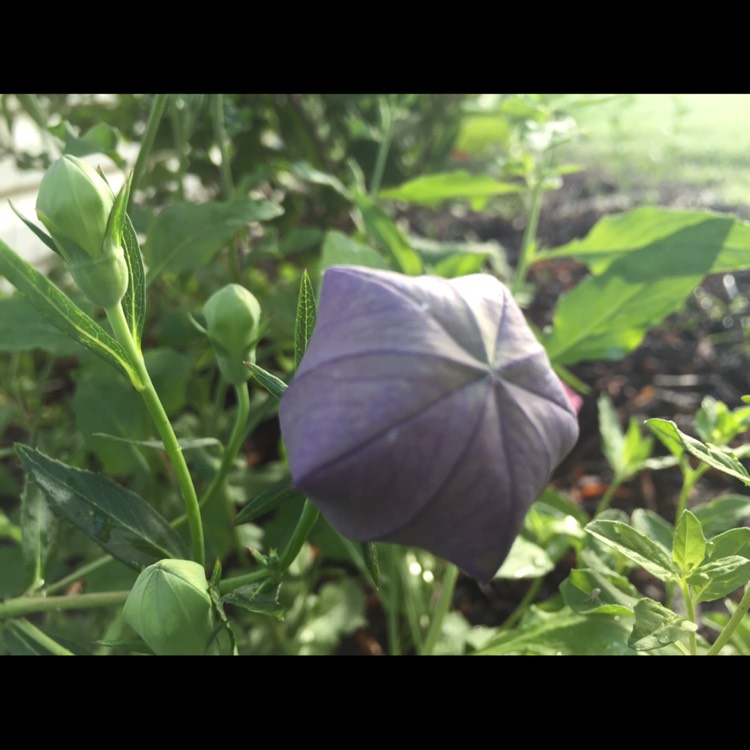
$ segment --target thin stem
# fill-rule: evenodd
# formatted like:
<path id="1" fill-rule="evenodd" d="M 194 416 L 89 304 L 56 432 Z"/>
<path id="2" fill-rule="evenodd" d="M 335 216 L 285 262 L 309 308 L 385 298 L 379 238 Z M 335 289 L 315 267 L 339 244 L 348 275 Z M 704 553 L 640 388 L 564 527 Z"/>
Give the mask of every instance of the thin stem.
<path id="1" fill-rule="evenodd" d="M 383 135 L 379 147 L 370 187 L 369 194 L 373 199 L 379 192 L 393 136 L 393 130 L 392 115 L 390 105 L 387 100 L 381 99 L 379 103 L 380 112 Z"/>
<path id="2" fill-rule="evenodd" d="M 388 578 L 383 585 L 383 593 L 388 595 L 382 597 L 382 604 L 385 611 L 388 642 L 388 651 L 391 656 L 400 656 L 402 652 L 401 636 L 399 627 L 398 608 L 400 581 L 398 567 L 400 563 L 400 555 L 397 547 L 391 546 L 387 551 L 386 556 L 389 571 Z"/>
<path id="3" fill-rule="evenodd" d="M 707 655 L 717 655 L 726 644 L 750 607 L 750 585 L 748 585 L 740 602 L 737 606 L 734 612 L 720 633 L 717 639 L 707 651 Z"/>
<path id="4" fill-rule="evenodd" d="M 149 116 L 144 133 L 142 138 L 138 156 L 135 163 L 131 185 L 131 194 L 135 192 L 140 182 L 145 171 L 147 162 L 151 152 L 155 138 L 166 104 L 168 97 L 166 94 L 156 94 L 153 99 Z"/>
<path id="5" fill-rule="evenodd" d="M 227 148 L 227 137 L 224 123 L 223 94 L 215 94 L 210 97 L 211 101 L 211 115 L 214 133 L 214 137 L 220 153 L 220 169 L 222 181 L 222 186 L 225 199 L 230 200 L 234 194 L 234 185 L 231 170 L 230 158 Z"/>
<path id="6" fill-rule="evenodd" d="M 72 573 L 44 588 L 45 594 L 50 594 L 59 591 L 76 582 L 102 567 L 114 559 L 111 555 L 107 555 L 94 560 L 87 564 L 82 566 Z"/>
<path id="7" fill-rule="evenodd" d="M 280 564 L 280 573 L 285 572 L 293 563 L 310 534 L 319 516 L 319 510 L 306 498 L 302 510 L 300 517 L 289 541 L 281 557 Z"/>
<path id="8" fill-rule="evenodd" d="M 529 266 L 533 259 L 538 224 L 541 210 L 543 191 L 543 172 L 536 176 L 533 188 L 528 220 L 525 228 L 519 253 L 519 260 L 510 290 L 515 296 L 524 280 Z"/>
<path id="9" fill-rule="evenodd" d="M 183 453 L 171 424 L 151 380 L 139 347 L 132 337 L 120 303 L 105 311 L 116 338 L 127 351 L 141 382 L 134 385 L 143 398 L 159 433 L 176 475 L 185 506 L 191 535 L 193 560 L 205 566 L 205 548 L 203 528 L 197 496 Z"/>
<path id="10" fill-rule="evenodd" d="M 422 647 L 421 654 L 426 656 L 431 655 L 434 649 L 441 631 L 445 617 L 450 609 L 458 576 L 458 569 L 453 563 L 447 563 L 445 569 L 441 586 L 440 598 L 430 622 L 430 625 Z"/>
<path id="11" fill-rule="evenodd" d="M 678 501 L 676 519 L 679 519 L 686 508 L 688 499 L 691 491 L 696 482 L 700 479 L 709 467 L 708 464 L 702 463 L 694 469 L 689 468 L 684 475 L 683 483 Z"/>
<path id="12" fill-rule="evenodd" d="M 516 608 L 501 625 L 500 630 L 506 630 L 511 629 L 521 618 L 530 604 L 532 603 L 542 585 L 543 578 L 540 577 L 533 580 L 522 600 Z"/>
<path id="13" fill-rule="evenodd" d="M 220 584 L 219 588 L 222 593 L 227 593 L 239 587 L 253 583 L 261 582 L 269 577 L 271 573 L 268 569 L 263 568 L 253 572 L 229 578 L 223 579 Z"/>
<path id="14" fill-rule="evenodd" d="M 687 619 L 692 623 L 697 624 L 696 621 L 695 608 L 688 583 L 684 579 L 680 579 L 679 584 L 682 591 L 686 609 Z M 697 655 L 697 642 L 695 632 L 691 632 L 689 635 L 689 646 L 691 655 Z"/>
<path id="15" fill-rule="evenodd" d="M 125 603 L 130 591 L 115 591 L 113 592 L 100 592 L 70 596 L 34 597 L 21 597 L 4 601 L 0 605 L 0 619 L 17 617 L 29 614 L 61 610 L 84 609 L 106 607 L 119 605 Z"/>
<path id="16" fill-rule="evenodd" d="M 594 516 L 595 518 L 608 509 L 616 492 L 622 484 L 622 479 L 615 477 L 598 504 Z"/>
<path id="17" fill-rule="evenodd" d="M 249 417 L 250 407 L 249 394 L 247 384 L 235 385 L 235 391 L 237 399 L 237 405 L 234 424 L 229 441 L 222 455 L 220 466 L 209 487 L 200 500 L 199 504 L 202 509 L 209 504 L 222 487 L 225 479 L 238 454 L 243 442 L 245 426 Z"/>
<path id="18" fill-rule="evenodd" d="M 26 637 L 34 641 L 52 655 L 61 656 L 74 656 L 75 654 L 57 642 L 31 623 L 26 620 L 14 621 L 14 628 L 19 631 Z"/>

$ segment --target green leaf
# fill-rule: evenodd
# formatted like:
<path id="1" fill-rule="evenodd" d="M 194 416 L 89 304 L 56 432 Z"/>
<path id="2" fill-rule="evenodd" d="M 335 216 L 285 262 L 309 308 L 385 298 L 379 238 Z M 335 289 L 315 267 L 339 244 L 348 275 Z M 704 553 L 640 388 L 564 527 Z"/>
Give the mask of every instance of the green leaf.
<path id="1" fill-rule="evenodd" d="M 703 562 L 706 551 L 706 541 L 700 521 L 695 515 L 688 510 L 684 510 L 678 521 L 675 532 L 672 553 L 672 560 L 683 573 L 688 573 L 697 567 Z"/>
<path id="2" fill-rule="evenodd" d="M 220 248 L 236 234 L 245 230 L 248 223 L 273 219 L 283 212 L 278 205 L 269 201 L 243 198 L 227 202 L 210 202 L 199 204 L 176 202 L 164 209 L 155 219 L 149 230 L 144 252 L 149 267 L 148 284 L 165 271 L 176 273 L 196 269 L 208 263 Z"/>
<path id="3" fill-rule="evenodd" d="M 267 584 L 251 584 L 238 588 L 222 597 L 222 603 L 233 605 L 254 613 L 271 616 L 278 620 L 283 620 L 285 616 L 285 610 L 278 600 L 280 584 L 271 585 Z"/>
<path id="4" fill-rule="evenodd" d="M 636 588 L 624 576 L 591 569 L 573 569 L 560 586 L 560 591 L 566 604 L 574 611 L 583 614 L 595 613 L 630 616 L 640 595 Z"/>
<path id="5" fill-rule="evenodd" d="M 166 450 L 162 441 L 158 440 L 135 440 L 101 432 L 94 432 L 91 436 L 147 449 Z M 215 438 L 187 438 L 185 439 L 178 439 L 179 446 L 182 451 L 186 451 L 212 447 L 222 447 L 222 442 Z"/>
<path id="6" fill-rule="evenodd" d="M 34 625 L 24 618 L 8 621 L 3 627 L 2 632 L 6 648 L 11 655 L 26 656 L 43 656 L 58 655 L 73 656 L 73 652 L 62 646 Z"/>
<path id="7" fill-rule="evenodd" d="M 473 175 L 466 171 L 460 170 L 451 172 L 424 176 L 411 180 L 398 187 L 381 191 L 378 196 L 381 199 L 399 200 L 423 205 L 432 206 L 446 200 L 486 198 L 511 193 L 518 193 L 524 189 L 522 185 L 515 183 L 502 182 L 485 175 Z"/>
<path id="8" fill-rule="evenodd" d="M 594 275 L 601 275 L 617 260 L 630 253 L 668 241 L 671 236 L 681 232 L 689 233 L 692 228 L 717 219 L 730 222 L 729 229 L 713 262 L 709 272 L 731 271 L 749 267 L 750 225 L 727 217 L 718 217 L 713 213 L 705 211 L 682 211 L 656 207 L 641 207 L 625 213 L 606 217 L 599 221 L 587 236 L 540 255 L 540 259 L 567 257 L 574 258 L 587 265 Z M 712 253 L 712 244 L 702 246 L 692 243 L 685 248 L 687 253 Z"/>
<path id="9" fill-rule="evenodd" d="M 732 494 L 716 498 L 706 503 L 694 507 L 693 511 L 701 522 L 705 533 L 709 538 L 740 525 L 744 520 L 750 516 L 750 496 Z"/>
<path id="10" fill-rule="evenodd" d="M 254 381 L 276 398 L 280 399 L 284 392 L 288 387 L 286 383 L 277 377 L 266 371 L 255 363 L 250 362 L 246 362 L 245 365 L 250 369 L 251 375 Z"/>
<path id="11" fill-rule="evenodd" d="M 6 514 L 0 509 L 0 540 L 9 539 L 18 544 L 22 542 L 23 535 L 21 527 L 18 526 L 10 521 Z"/>
<path id="12" fill-rule="evenodd" d="M 536 502 L 550 507 L 567 516 L 572 516 L 582 528 L 591 520 L 588 514 L 579 506 L 553 487 L 549 485 Z"/>
<path id="13" fill-rule="evenodd" d="M 330 187 L 340 194 L 348 201 L 352 200 L 351 194 L 344 184 L 335 176 L 316 169 L 308 162 L 304 161 L 298 161 L 291 165 L 291 172 L 298 178 L 310 183 Z"/>
<path id="14" fill-rule="evenodd" d="M 9 202 L 10 206 L 13 211 L 21 220 L 37 237 L 42 243 L 54 252 L 61 257 L 59 250 L 50 236 L 45 233 L 42 229 L 38 227 L 32 222 L 23 216 L 14 206 L 10 200 Z"/>
<path id="15" fill-rule="evenodd" d="M 623 458 L 624 436 L 617 414 L 611 399 L 603 392 L 597 401 L 600 433 L 602 441 L 602 451 L 610 466 L 618 478 L 624 478 L 624 462 Z"/>
<path id="16" fill-rule="evenodd" d="M 709 444 L 705 444 L 681 432 L 674 422 L 662 419 L 646 419 L 646 424 L 652 432 L 662 439 L 677 442 L 692 455 L 713 467 L 740 480 L 746 484 L 750 484 L 750 475 L 745 468 L 730 451 Z"/>
<path id="17" fill-rule="evenodd" d="M 606 544 L 616 549 L 660 580 L 665 581 L 673 580 L 678 571 L 665 550 L 658 544 L 637 531 L 631 526 L 623 522 L 606 520 L 594 520 L 585 527 L 585 531 Z"/>
<path id="18" fill-rule="evenodd" d="M 750 559 L 750 527 L 744 527 L 731 529 L 715 536 L 707 542 L 705 562 L 713 562 L 721 558 L 737 555 Z"/>
<path id="19" fill-rule="evenodd" d="M 522 536 L 517 536 L 506 559 L 494 577 L 494 579 L 516 579 L 538 578 L 543 576 L 555 568 L 555 564 L 545 549 Z"/>
<path id="20" fill-rule="evenodd" d="M 649 598 L 643 598 L 635 605 L 634 612 L 636 620 L 631 636 L 628 642 L 631 647 L 638 651 L 659 649 L 676 642 L 686 640 L 697 631 L 697 625 L 683 618 Z"/>
<path id="21" fill-rule="evenodd" d="M 43 350 L 55 355 L 69 355 L 78 352 L 78 344 L 63 334 L 42 316 L 26 298 L 19 293 L 11 297 L 0 300 L 0 352 L 10 353 L 38 349 Z"/>
<path id="22" fill-rule="evenodd" d="M 740 407 L 730 411 L 726 404 L 717 400 L 710 396 L 705 396 L 700 408 L 695 417 L 694 424 L 699 436 L 706 442 L 722 446 L 727 445 L 736 436 L 747 429 L 750 424 L 750 407 Z"/>
<path id="23" fill-rule="evenodd" d="M 0 271 L 48 321 L 70 338 L 88 349 L 115 367 L 135 383 L 139 382 L 139 378 L 135 370 L 131 367 L 127 354 L 120 344 L 90 317 L 81 310 L 47 278 L 22 259 L 8 246 L 0 240 Z"/>
<path id="24" fill-rule="evenodd" d="M 248 523 L 259 517 L 276 509 L 281 503 L 297 499 L 303 499 L 304 495 L 292 486 L 291 475 L 287 475 L 248 502 L 239 512 L 233 522 L 233 526 Z"/>
<path id="25" fill-rule="evenodd" d="M 295 367 L 298 367 L 306 351 L 315 326 L 316 318 L 316 307 L 315 296 L 309 276 L 305 270 L 302 276 L 299 293 L 295 325 Z"/>
<path id="26" fill-rule="evenodd" d="M 685 299 L 713 267 L 716 258 L 732 226 L 732 219 L 713 216 L 644 247 L 629 252 L 614 260 L 601 275 L 589 277 L 561 298 L 555 313 L 552 330 L 543 341 L 552 361 L 561 364 L 571 364 L 584 360 L 620 358 L 639 345 L 646 331 L 683 306 Z"/>
<path id="27" fill-rule="evenodd" d="M 130 218 L 126 215 L 124 220 L 123 233 L 123 245 L 125 252 L 125 257 L 129 271 L 129 284 L 122 302 L 123 310 L 131 333 L 136 341 L 140 344 L 142 337 L 145 320 L 146 304 L 146 292 L 145 273 L 142 254 L 138 240 Z"/>
<path id="28" fill-rule="evenodd" d="M 17 444 L 16 451 L 27 475 L 39 486 L 53 510 L 60 516 L 80 529 L 108 553 L 132 568 L 139 569 L 165 558 L 186 559 L 186 553 L 179 537 L 163 517 L 139 496 L 101 475 L 67 466 L 25 445 Z"/>
<path id="29" fill-rule="evenodd" d="M 40 489 L 29 481 L 27 476 L 21 498 L 21 511 L 22 547 L 25 561 L 33 576 L 32 587 L 36 585 L 45 578 L 46 564 L 53 549 L 59 532 L 59 524 L 58 520 L 51 511 Z"/>
<path id="30" fill-rule="evenodd" d="M 656 513 L 642 508 L 638 508 L 633 511 L 631 518 L 631 524 L 638 532 L 652 540 L 661 546 L 667 554 L 671 554 L 673 545 L 674 531 L 674 526 Z"/>
<path id="31" fill-rule="evenodd" d="M 321 272 L 332 266 L 339 265 L 354 265 L 382 269 L 386 269 L 387 265 L 381 254 L 368 245 L 356 241 L 337 231 L 328 231 L 323 243 L 320 265 Z"/>
<path id="32" fill-rule="evenodd" d="M 376 545 L 371 542 L 365 542 L 360 544 L 365 566 L 369 574 L 376 589 L 379 589 L 381 585 L 381 578 L 378 554 Z"/>
<path id="33" fill-rule="evenodd" d="M 537 607 L 530 607 L 530 613 L 517 629 L 502 632 L 476 654 L 481 655 L 524 654 L 555 655 L 622 655 L 635 654 L 626 644 L 629 628 L 624 617 L 597 614 L 581 615 L 566 608 L 551 614 L 541 612 Z"/>
<path id="34" fill-rule="evenodd" d="M 727 596 L 743 585 L 750 581 L 750 559 L 739 555 L 733 555 L 705 563 L 695 570 L 688 578 L 688 582 L 693 590 L 693 594 L 697 602 L 713 601 Z"/>
<path id="35" fill-rule="evenodd" d="M 423 265 L 420 256 L 409 244 L 396 224 L 380 207 L 376 202 L 363 193 L 356 193 L 355 202 L 360 212 L 366 233 L 379 245 L 389 252 L 395 263 L 398 270 L 407 275 L 418 275 L 423 272 Z"/>

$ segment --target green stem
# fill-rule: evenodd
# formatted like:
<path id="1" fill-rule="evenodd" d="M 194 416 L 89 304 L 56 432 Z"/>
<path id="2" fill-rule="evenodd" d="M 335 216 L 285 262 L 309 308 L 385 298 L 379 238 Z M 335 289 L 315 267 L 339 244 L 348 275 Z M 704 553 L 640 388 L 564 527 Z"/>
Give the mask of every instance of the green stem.
<path id="1" fill-rule="evenodd" d="M 688 499 L 691 491 L 696 482 L 700 479 L 710 465 L 702 463 L 694 469 L 689 468 L 685 474 L 677 506 L 676 519 L 679 519 L 686 508 Z"/>
<path id="2" fill-rule="evenodd" d="M 707 655 L 717 655 L 726 644 L 750 607 L 750 585 L 748 585 L 740 602 L 737 606 L 734 612 L 720 633 L 718 637 L 707 652 Z"/>
<path id="3" fill-rule="evenodd" d="M 152 149 L 155 138 L 166 104 L 168 97 L 166 94 L 156 94 L 153 99 L 149 116 L 144 133 L 142 138 L 138 156 L 134 167 L 133 176 L 131 184 L 131 194 L 133 194 L 139 185 L 146 168 L 146 165 Z"/>
<path id="4" fill-rule="evenodd" d="M 386 557 L 388 568 L 388 579 L 384 581 L 381 598 L 383 607 L 385 611 L 388 642 L 388 653 L 393 656 L 399 656 L 402 652 L 401 635 L 399 626 L 398 609 L 400 582 L 399 567 L 401 559 L 399 547 L 391 546 L 386 551 Z"/>
<path id="5" fill-rule="evenodd" d="M 533 601 L 542 585 L 543 579 L 544 578 L 540 577 L 533 580 L 522 600 L 516 608 L 501 625 L 500 630 L 510 630 L 520 620 L 528 607 Z"/>
<path id="6" fill-rule="evenodd" d="M 250 407 L 249 394 L 247 384 L 243 383 L 234 387 L 237 399 L 237 405 L 234 426 L 228 443 L 222 455 L 220 466 L 209 487 L 200 500 L 199 504 L 202 509 L 209 504 L 220 490 L 223 485 L 224 481 L 238 454 L 243 442 L 245 426 L 249 417 Z"/>
<path id="7" fill-rule="evenodd" d="M 170 422 L 151 380 L 138 344 L 133 340 L 121 306 L 118 303 L 105 311 L 116 338 L 126 350 L 141 382 L 134 385 L 144 400 L 164 445 L 176 475 L 185 506 L 191 535 L 193 560 L 205 566 L 205 548 L 203 528 L 198 501 L 191 477 L 180 446 Z"/>
<path id="8" fill-rule="evenodd" d="M 434 613 L 431 619 L 429 628 L 423 644 L 421 654 L 426 656 L 431 655 L 436 644 L 442 628 L 445 617 L 449 611 L 452 601 L 458 576 L 458 569 L 453 563 L 447 563 L 445 569 L 441 586 L 440 598 Z"/>
<path id="9" fill-rule="evenodd" d="M 605 493 L 602 497 L 597 506 L 594 516 L 595 518 L 608 509 L 617 490 L 622 485 L 622 479 L 615 477 Z"/>
<path id="10" fill-rule="evenodd" d="M 50 655 L 61 656 L 74 656 L 75 654 L 51 638 L 31 623 L 26 620 L 18 620 L 13 623 L 14 629 L 21 632 L 23 636 L 35 642 L 50 653 Z"/>
<path id="11" fill-rule="evenodd" d="M 226 200 L 230 200 L 234 195 L 234 188 L 229 155 L 227 149 L 227 137 L 224 123 L 223 94 L 215 94 L 210 97 L 211 101 L 211 115 L 214 133 L 214 137 L 220 153 L 220 167 L 223 191 Z"/>
<path id="12" fill-rule="evenodd" d="M 112 592 L 100 592 L 70 596 L 34 597 L 21 597 L 4 601 L 0 605 L 0 619 L 17 617 L 29 614 L 61 610 L 85 609 L 114 606 L 123 604 L 129 595 L 130 591 L 116 591 Z"/>
<path id="13" fill-rule="evenodd" d="M 319 516 L 319 510 L 306 498 L 302 510 L 300 517 L 289 541 L 281 557 L 279 573 L 285 572 L 291 565 L 298 555 L 302 547 L 308 538 Z"/>
<path id="14" fill-rule="evenodd" d="M 695 606 L 692 597 L 688 583 L 684 579 L 680 579 L 679 584 L 683 594 L 686 610 L 687 619 L 692 623 L 696 624 Z M 689 646 L 691 655 L 697 655 L 697 642 L 695 632 L 691 632 L 689 635 Z"/>
<path id="15" fill-rule="evenodd" d="M 114 559 L 108 555 L 99 558 L 79 568 L 72 573 L 44 588 L 45 594 L 48 595 L 66 588 L 68 586 L 84 578 L 91 573 L 97 570 Z"/>
<path id="16" fill-rule="evenodd" d="M 514 296 L 517 294 L 525 278 L 529 266 L 533 260 L 535 249 L 537 229 L 541 210 L 543 191 L 543 172 L 536 176 L 533 188 L 528 220 L 523 235 L 516 272 L 512 281 L 511 290 Z"/>
<path id="17" fill-rule="evenodd" d="M 380 189 L 387 159 L 389 153 L 393 135 L 393 126 L 390 105 L 386 100 L 381 99 L 379 103 L 381 120 L 381 124 L 383 131 L 383 135 L 379 147 L 370 187 L 369 193 L 370 197 L 375 198 Z"/>

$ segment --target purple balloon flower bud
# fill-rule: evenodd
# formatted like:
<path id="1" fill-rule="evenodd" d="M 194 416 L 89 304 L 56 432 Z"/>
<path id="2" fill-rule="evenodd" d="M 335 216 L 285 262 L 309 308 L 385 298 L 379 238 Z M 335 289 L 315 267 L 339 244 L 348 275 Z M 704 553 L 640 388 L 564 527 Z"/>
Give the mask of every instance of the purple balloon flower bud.
<path id="1" fill-rule="evenodd" d="M 345 536 L 360 541 L 389 541 L 423 548 L 452 561 L 478 580 L 490 580 L 508 554 L 530 505 L 543 490 L 555 468 L 578 440 L 578 420 L 546 355 L 506 286 L 490 275 L 474 275 L 450 280 L 434 277 L 409 277 L 391 272 L 344 266 L 328 268 L 324 277 L 316 327 L 295 378 L 280 401 L 280 420 L 294 485 L 309 496 L 330 523 Z"/>

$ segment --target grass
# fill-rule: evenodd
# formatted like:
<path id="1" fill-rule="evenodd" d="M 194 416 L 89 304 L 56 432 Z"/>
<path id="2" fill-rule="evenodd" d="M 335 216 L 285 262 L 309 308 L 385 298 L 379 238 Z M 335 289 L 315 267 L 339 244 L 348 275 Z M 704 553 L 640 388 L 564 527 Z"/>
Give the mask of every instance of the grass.
<path id="1" fill-rule="evenodd" d="M 583 136 L 567 147 L 565 159 L 597 167 L 609 173 L 624 186 L 646 182 L 671 182 L 689 187 L 710 189 L 714 201 L 740 206 L 750 206 L 750 94 L 623 94 L 609 101 L 578 110 L 575 114 Z"/>

